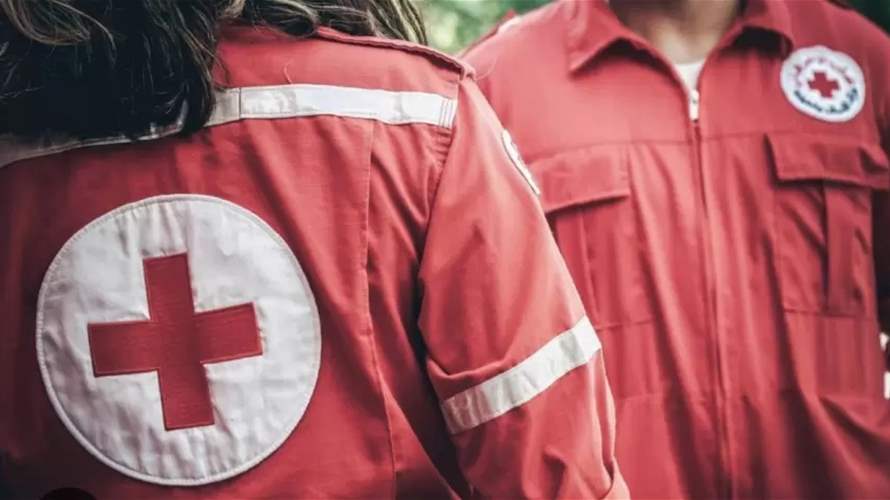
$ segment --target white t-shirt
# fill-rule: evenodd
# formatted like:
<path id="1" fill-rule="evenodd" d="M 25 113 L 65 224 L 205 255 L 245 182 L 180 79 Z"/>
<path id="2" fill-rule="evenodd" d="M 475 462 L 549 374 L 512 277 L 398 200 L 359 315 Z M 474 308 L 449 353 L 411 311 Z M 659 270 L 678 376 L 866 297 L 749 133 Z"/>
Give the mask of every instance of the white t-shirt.
<path id="1" fill-rule="evenodd" d="M 689 91 L 691 92 L 697 89 L 700 74 L 705 61 L 703 58 L 702 60 L 693 62 L 692 63 L 674 64 L 677 72 Z"/>

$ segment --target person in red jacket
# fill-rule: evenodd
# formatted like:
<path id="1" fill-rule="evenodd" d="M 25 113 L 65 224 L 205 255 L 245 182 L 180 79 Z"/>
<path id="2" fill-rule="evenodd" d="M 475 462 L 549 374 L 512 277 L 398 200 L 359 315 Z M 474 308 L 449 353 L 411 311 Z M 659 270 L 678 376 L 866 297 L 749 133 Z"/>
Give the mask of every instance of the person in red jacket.
<path id="1" fill-rule="evenodd" d="M 31 498 L 73 487 L 100 498 L 295 498 L 620 497 L 628 494 L 613 456 L 613 409 L 599 344 L 532 190 L 503 145 L 501 127 L 463 63 L 401 39 L 419 31 L 409 2 L 227 0 L 26 2 L 1 0 L 0 86 L 0 291 L 0 476 L 9 496 Z"/>
<path id="2" fill-rule="evenodd" d="M 606 365 L 616 400 L 618 460 L 633 495 L 640 498 L 890 498 L 890 403 L 882 396 L 886 362 L 879 343 L 879 310 L 890 313 L 890 160 L 890 39 L 854 11 L 829 1 L 691 1 L 560 1 L 506 23 L 467 52 L 483 90 L 521 150 L 538 185 L 549 222 L 605 348 Z"/>

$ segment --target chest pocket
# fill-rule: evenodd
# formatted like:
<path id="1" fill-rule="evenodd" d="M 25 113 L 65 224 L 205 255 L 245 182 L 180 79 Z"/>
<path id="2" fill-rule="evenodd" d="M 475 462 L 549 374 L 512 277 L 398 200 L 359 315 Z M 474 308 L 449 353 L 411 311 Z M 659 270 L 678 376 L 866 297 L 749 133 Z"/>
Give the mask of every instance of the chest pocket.
<path id="1" fill-rule="evenodd" d="M 872 219 L 872 196 L 874 191 L 887 190 L 890 185 L 890 168 L 887 157 L 877 144 L 860 142 L 855 139 L 823 135 L 789 134 L 776 134 L 768 137 L 777 183 L 775 230 L 782 300 L 785 310 L 845 316 L 875 316 L 875 292 L 873 262 Z"/>
<path id="2" fill-rule="evenodd" d="M 651 317 L 651 296 L 643 282 L 642 267 L 642 253 L 633 203 L 627 151 L 619 146 L 594 147 L 562 154 L 532 163 L 531 167 L 541 185 L 543 205 L 553 232 L 583 299 L 589 315 L 598 329 L 648 321 Z"/>

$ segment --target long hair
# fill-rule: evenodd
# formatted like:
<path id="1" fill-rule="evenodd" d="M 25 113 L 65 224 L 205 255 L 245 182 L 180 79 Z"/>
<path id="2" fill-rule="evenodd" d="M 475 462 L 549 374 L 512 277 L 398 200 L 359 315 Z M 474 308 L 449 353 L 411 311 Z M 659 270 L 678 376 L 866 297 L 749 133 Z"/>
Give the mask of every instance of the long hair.
<path id="1" fill-rule="evenodd" d="M 409 0 L 0 0 L 0 133 L 35 137 L 52 131 L 82 138 L 116 134 L 137 135 L 153 125 L 163 126 L 183 118 L 185 134 L 203 127 L 213 110 L 215 84 L 212 76 L 220 22 L 238 21 L 269 26 L 298 37 L 310 36 L 321 25 L 351 34 L 387 37 L 426 43 L 426 37 L 419 12 Z"/>

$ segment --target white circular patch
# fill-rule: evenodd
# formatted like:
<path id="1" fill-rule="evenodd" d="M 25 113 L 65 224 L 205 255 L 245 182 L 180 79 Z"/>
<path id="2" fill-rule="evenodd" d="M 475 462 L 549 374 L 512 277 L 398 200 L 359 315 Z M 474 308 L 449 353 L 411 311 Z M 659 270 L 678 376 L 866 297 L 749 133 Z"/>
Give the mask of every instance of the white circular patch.
<path id="1" fill-rule="evenodd" d="M 63 246 L 46 273 L 39 295 L 36 340 L 42 377 L 53 406 L 66 427 L 92 455 L 123 474 L 152 483 L 168 485 L 199 485 L 219 481 L 246 471 L 271 454 L 286 440 L 303 416 L 316 384 L 320 365 L 321 341 L 319 314 L 305 274 L 289 247 L 270 226 L 248 210 L 221 199 L 194 195 L 175 195 L 150 198 L 117 208 L 81 229 Z"/>
<path id="2" fill-rule="evenodd" d="M 787 98 L 795 108 L 808 115 L 829 122 L 844 122 L 852 119 L 862 110 L 866 97 L 866 87 L 864 75 L 859 65 L 848 55 L 820 46 L 798 49 L 784 62 L 781 72 L 781 86 Z"/>

